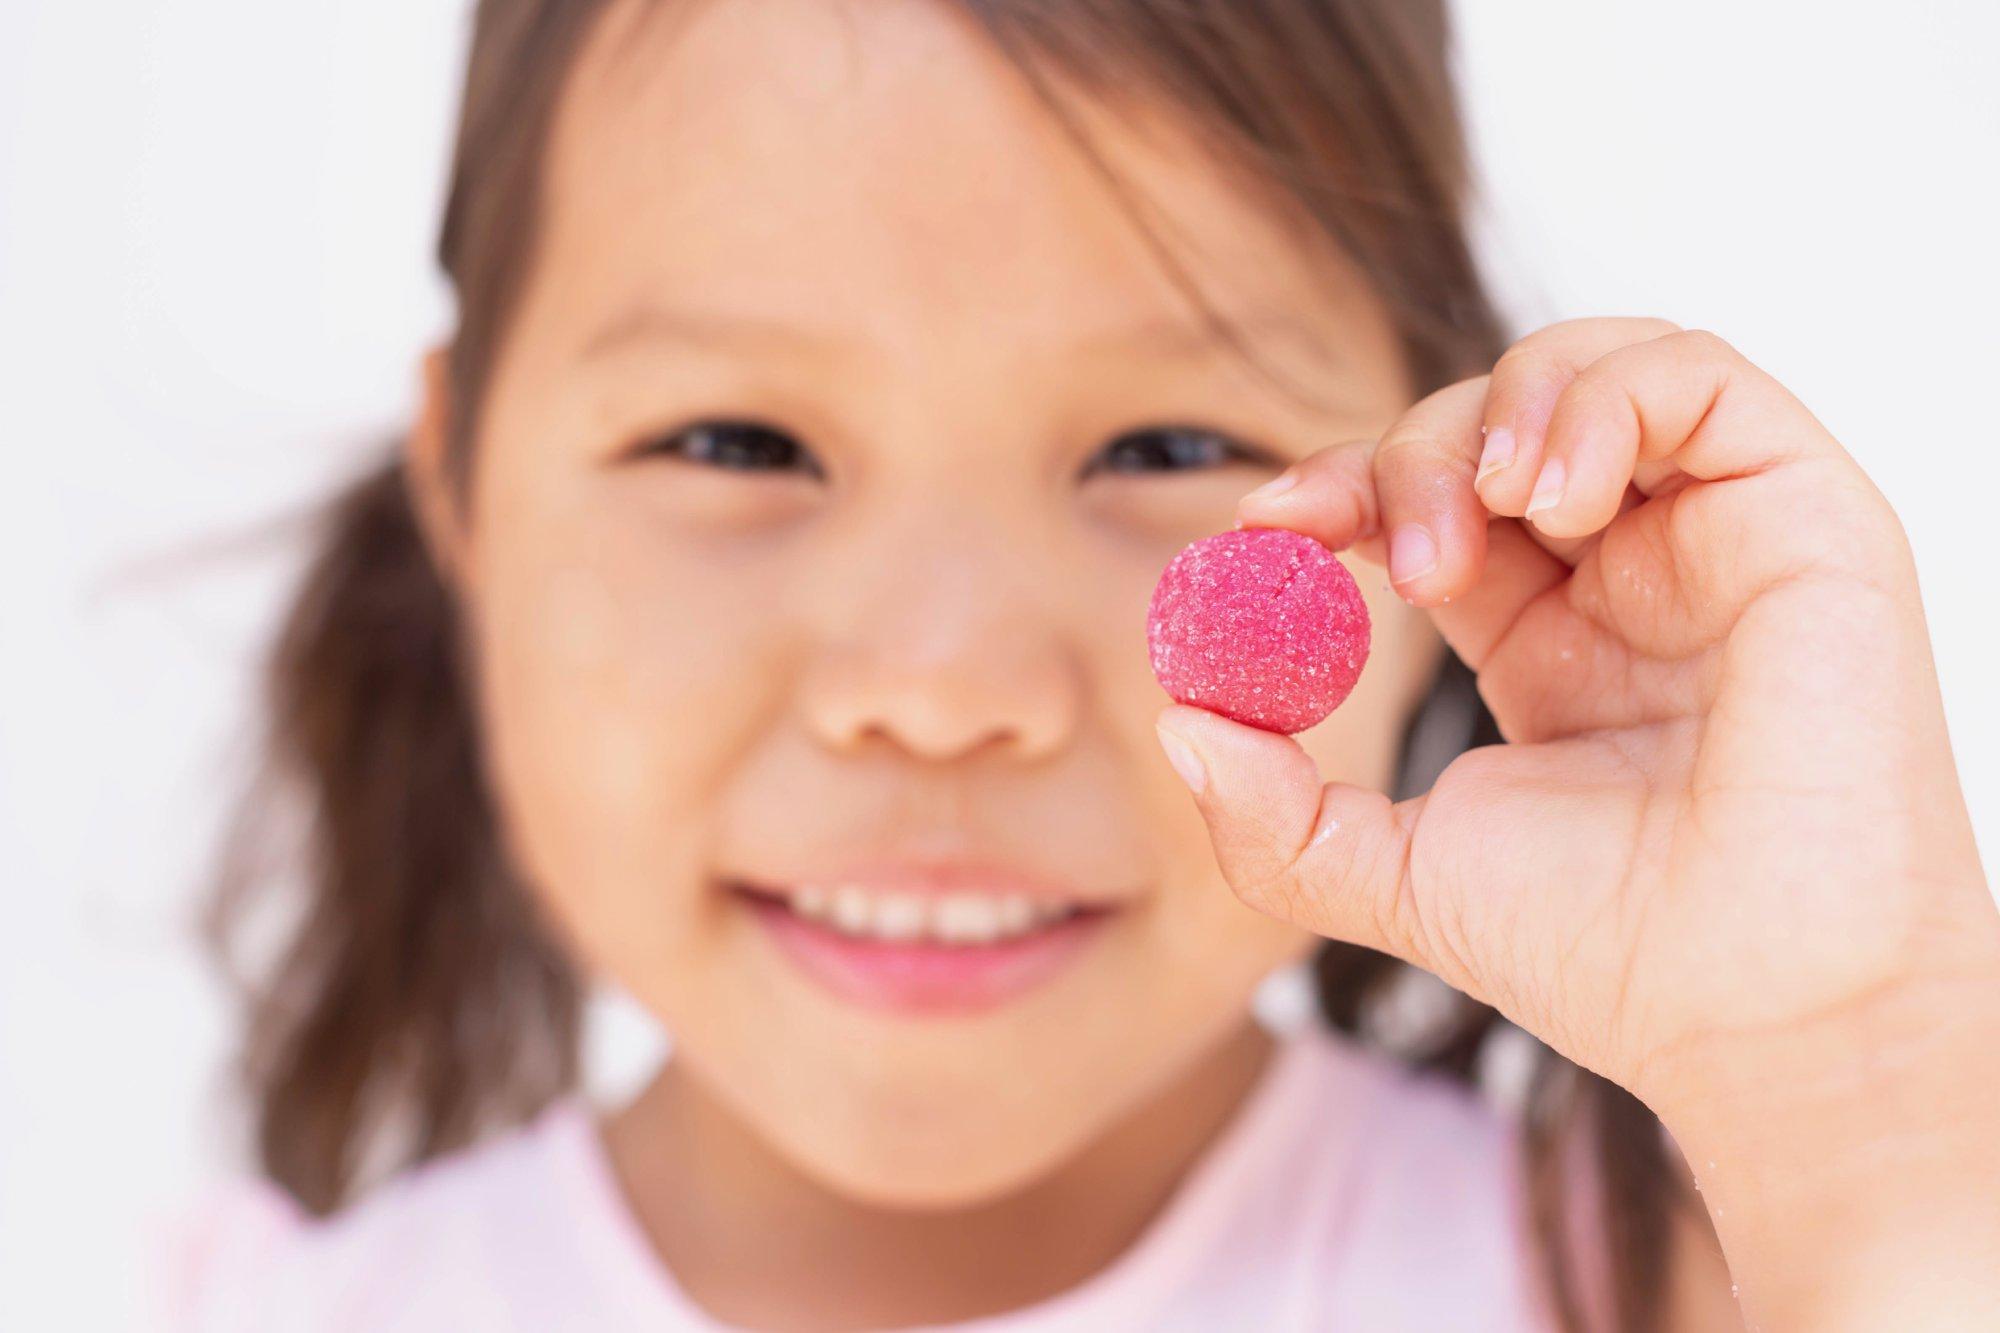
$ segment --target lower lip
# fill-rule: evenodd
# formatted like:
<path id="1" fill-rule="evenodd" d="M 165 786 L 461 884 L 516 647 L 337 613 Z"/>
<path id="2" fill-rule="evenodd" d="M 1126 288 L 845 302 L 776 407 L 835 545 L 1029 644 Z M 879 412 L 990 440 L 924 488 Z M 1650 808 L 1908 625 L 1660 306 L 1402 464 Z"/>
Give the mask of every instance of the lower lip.
<path id="1" fill-rule="evenodd" d="M 1000 943 L 954 946 L 854 938 L 799 916 L 781 903 L 761 895 L 737 894 L 770 935 L 780 950 L 804 972 L 837 995 L 864 1004 L 906 1014 L 966 1013 L 994 1007 L 1023 994 L 1054 976 L 1098 935 L 1110 912 L 1089 911 Z"/>

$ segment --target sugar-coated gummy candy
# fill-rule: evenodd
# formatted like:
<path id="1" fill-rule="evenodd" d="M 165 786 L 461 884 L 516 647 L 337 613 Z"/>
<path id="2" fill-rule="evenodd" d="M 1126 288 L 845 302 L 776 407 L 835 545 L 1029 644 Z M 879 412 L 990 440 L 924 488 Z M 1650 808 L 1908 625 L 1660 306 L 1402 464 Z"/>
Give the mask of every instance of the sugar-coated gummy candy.
<path id="1" fill-rule="evenodd" d="M 1284 528 L 1245 528 L 1218 533 L 1187 545 L 1170 561 L 1154 589 L 1146 628 L 1151 666 L 1161 685 L 1172 698 L 1272 732 L 1297 733 L 1321 721 L 1350 695 L 1370 648 L 1370 614 L 1354 577 L 1329 549 L 1311 538 Z"/>

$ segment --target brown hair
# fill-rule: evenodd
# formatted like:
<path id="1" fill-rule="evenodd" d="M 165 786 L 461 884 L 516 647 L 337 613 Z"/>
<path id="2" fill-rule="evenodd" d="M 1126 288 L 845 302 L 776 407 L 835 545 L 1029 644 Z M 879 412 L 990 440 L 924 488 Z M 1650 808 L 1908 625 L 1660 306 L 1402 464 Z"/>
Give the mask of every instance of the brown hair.
<path id="1" fill-rule="evenodd" d="M 582 986 L 505 862 L 481 768 L 452 599 L 421 542 L 399 461 L 392 460 L 348 490 L 328 512 L 318 555 L 280 637 L 269 677 L 270 771 L 257 787 L 210 916 L 218 951 L 232 958 L 263 880 L 243 854 L 275 805 L 301 795 L 309 817 L 305 900 L 251 991 L 245 1060 L 263 1170 L 313 1212 L 330 1212 L 373 1174 L 437 1156 L 528 1115 L 575 1082 Z M 1144 88 L 1162 95 L 1207 136 L 1221 162 L 1340 246 L 1383 298 L 1422 392 L 1488 368 L 1506 342 L 1464 236 L 1468 173 L 1442 0 L 951 0 L 978 21 L 1075 132 L 1048 71 L 1083 89 Z M 542 156 L 556 103 L 580 45 L 610 0 L 480 0 L 438 253 L 458 295 L 460 321 L 448 361 L 451 459 L 462 477 L 493 357 L 533 252 Z M 1593 1150 L 1617 1328 L 1654 1327 L 1665 1290 L 1672 1177 L 1657 1121 L 1630 1095 L 1535 1045 L 1527 1103 L 1528 1191 L 1549 1287 L 1566 1327 L 1588 1325 L 1565 1202 L 1574 1165 L 1562 1148 L 1581 1134 Z M 1501 739 L 1462 665 L 1448 659 L 1406 738 L 1403 787 L 1420 791 L 1453 751 Z M 1327 943 L 1315 962 L 1322 1007 L 1333 1025 L 1365 1042 L 1406 965 L 1353 945 Z M 1489 1008 L 1458 996 L 1406 1058 L 1471 1083 L 1501 1033 L 1528 1044 Z M 1199 302 L 1199 293 L 1157 242 L 1157 253 Z"/>

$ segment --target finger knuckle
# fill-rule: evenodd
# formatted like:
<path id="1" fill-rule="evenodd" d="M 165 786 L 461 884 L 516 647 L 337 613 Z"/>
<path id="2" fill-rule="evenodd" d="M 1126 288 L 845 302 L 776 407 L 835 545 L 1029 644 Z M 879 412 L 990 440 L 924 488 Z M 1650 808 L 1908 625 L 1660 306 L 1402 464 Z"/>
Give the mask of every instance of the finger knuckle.
<path id="1" fill-rule="evenodd" d="M 1556 409 L 1559 415 L 1600 414 L 1607 409 L 1630 409 L 1629 380 L 1633 365 L 1626 356 L 1615 353 L 1597 360 L 1581 370 L 1563 392 Z M 1647 345 L 1642 344 L 1622 351 L 1636 355 Z"/>
<path id="2" fill-rule="evenodd" d="M 1887 559 L 1913 564 L 1913 548 L 1906 526 L 1888 499 L 1866 474 L 1845 460 L 1827 467 L 1837 475 L 1826 489 L 1838 495 L 1837 503 L 1845 521 L 1846 533 L 1845 548 L 1857 554 L 1866 563 L 1878 566 Z"/>
<path id="3" fill-rule="evenodd" d="M 1734 345 L 1710 329 L 1699 327 L 1677 331 L 1666 339 L 1678 353 L 1701 359 L 1737 361 L 1743 359 Z"/>
<path id="4" fill-rule="evenodd" d="M 1664 318 L 1648 316 L 1601 316 L 1567 321 L 1562 326 L 1567 341 L 1593 344 L 1599 347 L 1613 347 L 1654 340 L 1681 332 L 1683 326 Z"/>
<path id="5" fill-rule="evenodd" d="M 1442 449 L 1442 442 L 1436 432 L 1424 424 L 1405 421 L 1396 424 L 1382 437 L 1372 457 L 1372 469 L 1376 477 L 1395 476 Z"/>
<path id="6" fill-rule="evenodd" d="M 1524 339 L 1510 346 L 1501 353 L 1494 365 L 1493 376 L 1495 392 L 1501 392 L 1514 387 L 1525 376 L 1540 368 L 1548 367 L 1551 357 L 1541 344 L 1531 341 L 1534 335 L 1530 335 L 1530 339 Z"/>
<path id="7" fill-rule="evenodd" d="M 1435 957 L 1428 943 L 1430 931 L 1410 886 L 1402 883 L 1391 893 L 1370 896 L 1366 900 L 1372 937 L 1390 952 L 1407 959 L 1431 959 Z"/>
<path id="8" fill-rule="evenodd" d="M 1356 437 L 1327 445 L 1308 454 L 1295 466 L 1297 470 L 1317 472 L 1336 471 L 1349 467 L 1357 457 L 1366 457 L 1374 442 L 1370 438 Z"/>
<path id="9" fill-rule="evenodd" d="M 1496 363 L 1493 374 L 1493 392 L 1488 402 L 1504 414 L 1516 404 L 1556 396 L 1575 375 L 1575 367 L 1551 348 L 1520 343 L 1507 350 Z"/>
<path id="10" fill-rule="evenodd" d="M 1528 333 L 1515 342 L 1509 351 L 1518 351 L 1529 354 L 1540 354 L 1549 348 L 1574 341 L 1579 333 L 1588 331 L 1602 322 L 1594 318 L 1577 318 L 1554 321 Z"/>
<path id="11" fill-rule="evenodd" d="M 1266 910 L 1288 907 L 1296 896 L 1296 871 L 1294 850 L 1281 844 L 1275 836 L 1260 830 L 1246 842 L 1239 842 L 1235 854 L 1225 861 L 1225 873 L 1232 892 L 1249 905 Z"/>
<path id="12" fill-rule="evenodd" d="M 1581 345 L 1603 345 L 1661 336 L 1680 331 L 1682 326 L 1668 319 L 1649 316 L 1586 316 L 1553 322 L 1523 337 L 1514 346 L 1536 349 L 1571 348 Z"/>
<path id="13" fill-rule="evenodd" d="M 1431 960 L 1439 974 L 1460 985 L 1465 985 L 1480 975 L 1474 943 L 1475 934 L 1460 900 L 1449 899 L 1435 903 L 1413 903 L 1409 910 L 1413 928 L 1421 933 L 1423 956 Z"/>
<path id="14" fill-rule="evenodd" d="M 1262 913 L 1290 920 L 1298 919 L 1306 905 L 1299 880 L 1291 864 L 1279 862 L 1253 872 L 1239 872 L 1229 877 L 1230 888 L 1237 898 L 1247 906 Z"/>

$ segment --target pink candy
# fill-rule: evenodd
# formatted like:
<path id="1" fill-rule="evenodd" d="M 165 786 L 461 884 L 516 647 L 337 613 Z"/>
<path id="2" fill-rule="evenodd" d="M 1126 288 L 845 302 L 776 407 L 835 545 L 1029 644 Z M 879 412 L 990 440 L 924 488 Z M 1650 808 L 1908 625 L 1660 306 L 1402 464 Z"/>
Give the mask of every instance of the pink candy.
<path id="1" fill-rule="evenodd" d="M 1297 733 L 1321 721 L 1347 698 L 1360 674 L 1370 647 L 1370 618 L 1354 576 L 1319 542 L 1287 529 L 1249 528 L 1219 533 L 1187 545 L 1168 564 L 1153 593 L 1148 618 L 1148 644 L 1152 670 L 1173 699 L 1273 732 Z"/>

